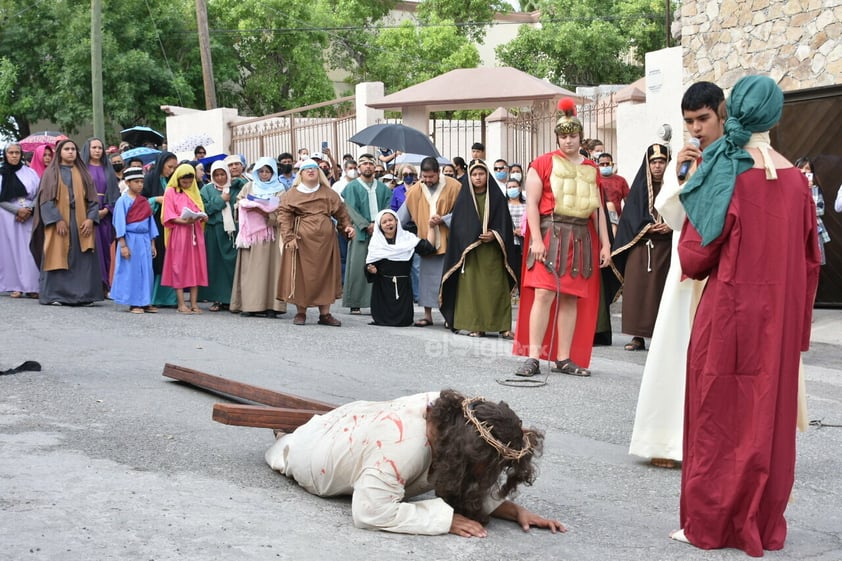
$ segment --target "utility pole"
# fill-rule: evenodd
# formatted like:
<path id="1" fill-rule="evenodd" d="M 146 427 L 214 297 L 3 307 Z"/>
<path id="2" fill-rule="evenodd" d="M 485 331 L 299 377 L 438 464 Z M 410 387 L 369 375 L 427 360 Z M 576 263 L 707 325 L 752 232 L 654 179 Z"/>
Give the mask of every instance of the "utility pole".
<path id="1" fill-rule="evenodd" d="M 669 48 L 671 47 L 671 0 L 665 0 L 666 4 L 666 13 L 665 17 L 666 21 L 666 47 Z"/>
<path id="2" fill-rule="evenodd" d="M 206 108 L 209 110 L 217 107 L 212 59 L 210 45 L 206 0 L 196 0 L 196 11 L 201 60 L 202 66 Z"/>
<path id="3" fill-rule="evenodd" d="M 102 49 L 102 0 L 91 0 L 91 73 L 92 99 L 93 133 L 95 137 L 105 140 L 103 96 Z"/>

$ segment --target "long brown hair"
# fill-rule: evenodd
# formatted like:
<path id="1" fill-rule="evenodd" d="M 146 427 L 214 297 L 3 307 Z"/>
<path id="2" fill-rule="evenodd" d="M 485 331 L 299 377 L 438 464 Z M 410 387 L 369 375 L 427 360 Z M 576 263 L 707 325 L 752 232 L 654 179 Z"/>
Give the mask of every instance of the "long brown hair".
<path id="1" fill-rule="evenodd" d="M 518 450 L 529 449 L 520 459 L 507 459 L 482 437 L 474 424 L 466 416 L 462 408 L 467 398 L 454 390 L 444 390 L 428 410 L 428 421 L 432 426 L 432 460 L 428 479 L 434 487 L 436 495 L 444 499 L 457 513 L 485 524 L 490 519 L 490 513 L 484 511 L 485 500 L 490 496 L 499 500 L 512 495 L 520 484 L 532 485 L 537 475 L 537 468 L 531 460 L 542 453 L 543 433 L 534 429 L 523 429 L 521 420 L 505 402 L 478 401 L 473 403 L 471 411 L 476 420 L 488 428 L 493 439 L 511 449 Z M 500 485 L 500 476 L 505 473 L 505 480 Z"/>

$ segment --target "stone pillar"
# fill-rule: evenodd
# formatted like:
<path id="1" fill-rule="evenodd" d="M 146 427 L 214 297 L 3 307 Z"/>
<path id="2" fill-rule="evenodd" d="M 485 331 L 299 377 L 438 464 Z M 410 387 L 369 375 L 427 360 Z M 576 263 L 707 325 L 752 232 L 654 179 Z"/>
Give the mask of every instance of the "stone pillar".
<path id="1" fill-rule="evenodd" d="M 429 109 L 425 106 L 415 106 L 411 107 L 403 107 L 401 112 L 402 114 L 402 123 L 407 126 L 414 128 L 428 135 L 430 134 L 429 125 Z"/>
<path id="2" fill-rule="evenodd" d="M 385 96 L 384 85 L 382 82 L 364 82 L 356 85 L 355 90 L 356 122 L 356 130 L 359 131 L 369 126 L 383 121 L 385 111 L 368 107 L 367 104 L 380 100 Z"/>
<path id="3" fill-rule="evenodd" d="M 499 107 L 490 115 L 485 120 L 487 125 L 486 130 L 486 140 L 485 144 L 486 152 L 486 163 L 491 167 L 495 159 L 501 158 L 511 163 L 509 153 L 509 137 L 507 124 L 511 115 L 505 108 Z"/>

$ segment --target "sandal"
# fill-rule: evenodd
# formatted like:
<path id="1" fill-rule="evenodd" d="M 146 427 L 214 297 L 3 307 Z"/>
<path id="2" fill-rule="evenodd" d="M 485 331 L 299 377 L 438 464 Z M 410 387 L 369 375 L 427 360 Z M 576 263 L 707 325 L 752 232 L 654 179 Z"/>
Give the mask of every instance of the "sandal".
<path id="1" fill-rule="evenodd" d="M 18 291 L 14 291 L 10 293 L 10 297 L 13 298 L 22 298 L 20 297 L 24 294 L 22 292 Z"/>
<path id="2" fill-rule="evenodd" d="M 434 325 L 433 321 L 425 318 L 422 318 L 424 319 L 419 320 L 414 323 L 414 326 L 419 327 L 425 327 Z"/>
<path id="3" fill-rule="evenodd" d="M 145 313 L 156 313 L 158 312 L 158 308 L 156 306 L 151 305 L 143 307 Z"/>
<path id="4" fill-rule="evenodd" d="M 192 313 L 197 314 L 201 314 L 204 312 L 197 306 L 192 306 L 191 309 Z"/>
<path id="5" fill-rule="evenodd" d="M 189 315 L 193 313 L 191 309 L 186 307 L 182 307 L 184 308 L 178 308 L 177 311 L 178 313 L 183 314 Z"/>
<path id="6" fill-rule="evenodd" d="M 130 307 L 129 312 L 135 314 L 144 314 L 145 312 L 143 308 L 141 307 Z"/>
<path id="7" fill-rule="evenodd" d="M 218 302 L 214 302 L 209 308 L 208 311 L 211 312 L 217 312 L 221 311 L 222 307 L 222 304 Z"/>
<path id="8" fill-rule="evenodd" d="M 328 314 L 320 314 L 317 323 L 320 325 L 325 325 L 337 327 L 341 326 L 341 321 L 332 316 L 329 312 Z"/>
<path id="9" fill-rule="evenodd" d="M 579 366 L 570 359 L 569 358 L 562 361 L 556 361 L 555 365 L 552 369 L 552 371 L 575 376 L 584 377 L 592 376 L 590 370 Z"/>
<path id="10" fill-rule="evenodd" d="M 293 325 L 305 325 L 306 321 L 306 314 L 304 313 L 297 313 L 294 317 L 293 321 Z"/>
<path id="11" fill-rule="evenodd" d="M 31 299 L 38 299 L 39 297 L 39 293 L 35 292 L 28 292 L 30 293 L 26 293 L 26 296 Z"/>
<path id="12" fill-rule="evenodd" d="M 672 469 L 676 467 L 677 463 L 676 461 L 671 459 L 665 458 L 652 458 L 650 462 L 652 466 L 668 469 Z"/>
<path id="13" fill-rule="evenodd" d="M 472 337 L 485 337 L 485 332 L 481 331 L 472 331 L 467 334 L 467 336 Z"/>
<path id="14" fill-rule="evenodd" d="M 501 339 L 512 340 L 514 339 L 514 335 L 511 331 L 508 330 L 499 332 L 499 336 Z"/>
<path id="15" fill-rule="evenodd" d="M 350 314 L 355 315 L 361 315 L 361 309 L 359 308 L 350 308 Z"/>
<path id="16" fill-rule="evenodd" d="M 624 346 L 624 350 L 629 351 L 641 351 L 646 350 L 645 346 L 645 342 L 643 338 L 639 337 L 634 337 L 629 343 Z"/>
<path id="17" fill-rule="evenodd" d="M 531 377 L 540 374 L 540 369 L 539 360 L 532 358 L 527 358 L 521 366 L 515 371 L 515 375 L 525 377 Z"/>

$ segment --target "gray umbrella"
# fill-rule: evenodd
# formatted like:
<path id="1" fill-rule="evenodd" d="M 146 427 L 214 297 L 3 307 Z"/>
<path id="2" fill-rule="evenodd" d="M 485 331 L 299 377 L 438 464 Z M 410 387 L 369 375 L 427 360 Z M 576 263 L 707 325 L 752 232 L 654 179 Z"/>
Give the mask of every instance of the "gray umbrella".
<path id="1" fill-rule="evenodd" d="M 440 154 L 431 140 L 426 134 L 416 129 L 400 124 L 387 124 L 371 125 L 352 136 L 349 141 L 361 146 L 374 146 L 388 148 L 408 153 L 439 157 Z"/>

